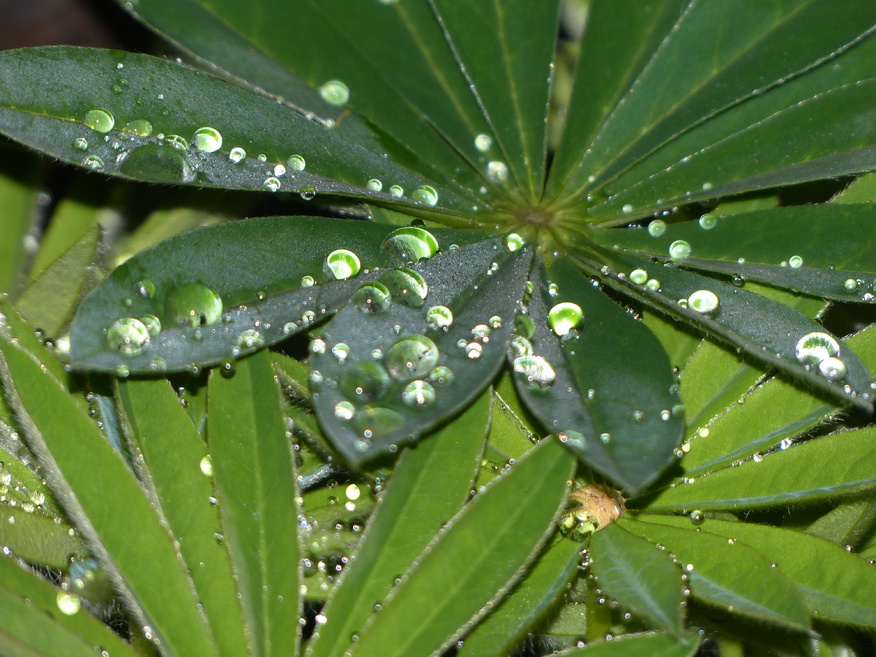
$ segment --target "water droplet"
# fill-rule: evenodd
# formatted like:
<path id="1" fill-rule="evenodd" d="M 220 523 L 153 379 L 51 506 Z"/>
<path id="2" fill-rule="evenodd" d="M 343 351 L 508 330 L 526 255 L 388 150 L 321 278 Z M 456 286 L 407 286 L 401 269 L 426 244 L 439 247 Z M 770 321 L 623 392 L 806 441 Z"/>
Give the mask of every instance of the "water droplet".
<path id="1" fill-rule="evenodd" d="M 512 358 L 515 358 L 523 356 L 531 356 L 533 353 L 533 347 L 530 341 L 521 335 L 515 335 L 510 339 L 508 350 Z"/>
<path id="2" fill-rule="evenodd" d="M 454 379 L 454 375 L 451 369 L 445 366 L 436 366 L 429 374 L 427 379 L 434 384 L 440 386 L 444 386 L 452 383 Z"/>
<path id="3" fill-rule="evenodd" d="M 492 146 L 493 140 L 489 135 L 485 134 L 479 134 L 475 137 L 474 144 L 476 149 L 482 153 L 486 153 Z"/>
<path id="4" fill-rule="evenodd" d="M 582 321 L 584 314 L 580 306 L 574 303 L 568 302 L 563 302 L 552 307 L 548 314 L 548 320 L 552 328 L 556 334 L 561 337 L 565 335 L 571 330 L 577 327 Z"/>
<path id="5" fill-rule="evenodd" d="M 106 339 L 109 348 L 117 351 L 124 356 L 132 357 L 140 354 L 148 349 L 150 342 L 150 334 L 148 328 L 139 319 L 127 317 L 116 320 L 107 330 Z"/>
<path id="6" fill-rule="evenodd" d="M 669 256 L 674 259 L 683 259 L 689 257 L 691 250 L 689 243 L 683 240 L 677 240 L 672 242 L 669 248 Z"/>
<path id="7" fill-rule="evenodd" d="M 547 360 L 540 356 L 525 356 L 517 356 L 513 361 L 513 370 L 518 376 L 524 380 L 528 389 L 534 391 L 543 391 L 549 389 L 555 381 L 556 374 L 553 368 Z"/>
<path id="8" fill-rule="evenodd" d="M 829 358 L 833 358 L 838 356 L 840 352 L 840 346 L 836 339 L 828 333 L 820 332 L 812 332 L 801 337 L 796 344 L 796 358 L 805 365 L 817 365 Z"/>
<path id="9" fill-rule="evenodd" d="M 108 110 L 102 109 L 92 109 L 85 114 L 84 123 L 90 128 L 96 132 L 103 133 L 108 133 L 113 129 L 115 122 L 113 115 Z"/>
<path id="10" fill-rule="evenodd" d="M 404 195 L 404 191 L 402 187 L 398 185 L 392 185 L 389 189 L 389 193 L 393 196 L 399 198 Z"/>
<path id="11" fill-rule="evenodd" d="M 141 137 L 148 137 L 152 135 L 153 131 L 153 126 L 148 120 L 142 119 L 136 119 L 131 121 L 130 121 L 124 126 L 124 130 Z"/>
<path id="12" fill-rule="evenodd" d="M 354 405 L 347 401 L 341 401 L 336 404 L 334 410 L 334 414 L 337 419 L 347 421 L 352 420 L 356 413 Z"/>
<path id="13" fill-rule="evenodd" d="M 345 343 L 337 343 L 332 347 L 331 351 L 333 356 L 338 360 L 340 364 L 344 363 L 349 355 L 350 350 L 349 346 Z"/>
<path id="14" fill-rule="evenodd" d="M 717 218 L 712 214 L 706 213 L 701 216 L 698 221 L 700 227 L 704 230 L 711 230 L 716 226 L 717 222 Z"/>
<path id="15" fill-rule="evenodd" d="M 104 167 L 104 162 L 102 158 L 93 154 L 86 157 L 82 162 L 83 166 L 84 166 L 93 170 L 102 170 Z"/>
<path id="16" fill-rule="evenodd" d="M 73 148 L 80 151 L 84 151 L 88 149 L 88 140 L 82 137 L 78 137 L 80 138 L 75 139 L 73 143 Z"/>
<path id="17" fill-rule="evenodd" d="M 511 252 L 515 252 L 517 251 L 525 246 L 525 242 L 519 234 L 515 233 L 511 233 L 506 236 L 505 243 L 506 248 Z"/>
<path id="18" fill-rule="evenodd" d="M 799 268 L 803 265 L 803 260 L 801 256 L 795 255 L 790 257 L 788 261 L 788 265 L 792 268 Z"/>
<path id="19" fill-rule="evenodd" d="M 381 180 L 377 179 L 369 179 L 366 184 L 366 188 L 370 191 L 376 192 L 380 192 L 383 188 L 383 184 Z"/>
<path id="20" fill-rule="evenodd" d="M 200 470 L 204 476 L 211 477 L 213 476 L 213 466 L 210 454 L 206 455 L 200 460 L 199 465 Z"/>
<path id="21" fill-rule="evenodd" d="M 81 609 L 81 602 L 79 596 L 62 590 L 57 592 L 56 603 L 59 611 L 65 615 L 70 616 L 75 615 Z"/>
<path id="22" fill-rule="evenodd" d="M 704 289 L 696 291 L 689 296 L 688 301 L 688 307 L 697 312 L 705 314 L 715 311 L 719 305 L 719 298 L 714 292 Z"/>
<path id="23" fill-rule="evenodd" d="M 367 402 L 377 400 L 384 394 L 391 383 L 389 375 L 382 365 L 376 362 L 368 361 L 361 361 L 352 365 L 341 377 L 339 383 L 340 390 L 347 398 L 360 402 Z"/>
<path id="24" fill-rule="evenodd" d="M 384 361 L 387 370 L 392 377 L 398 380 L 405 381 L 422 378 L 428 375 L 438 363 L 440 353 L 434 342 L 425 336 L 414 334 L 397 339 L 385 354 Z"/>
<path id="25" fill-rule="evenodd" d="M 306 166 L 306 161 L 304 157 L 298 154 L 294 154 L 287 159 L 286 166 L 291 170 L 297 171 L 301 171 L 305 170 Z"/>
<path id="26" fill-rule="evenodd" d="M 189 148 L 189 144 L 187 140 L 183 137 L 179 135 L 173 134 L 168 134 L 165 139 L 168 145 L 177 151 L 182 152 L 186 152 Z"/>
<path id="27" fill-rule="evenodd" d="M 179 325 L 193 327 L 214 325 L 221 318 L 223 307 L 221 298 L 215 291 L 200 283 L 187 283 L 173 289 L 167 296 L 165 302 L 165 313 Z"/>
<path id="28" fill-rule="evenodd" d="M 859 283 L 856 279 L 848 278 L 843 283 L 843 290 L 847 292 L 854 292 L 859 288 Z"/>
<path id="29" fill-rule="evenodd" d="M 299 195 L 302 199 L 307 201 L 312 200 L 316 197 L 317 193 L 315 188 L 311 186 L 306 186 L 299 189 Z"/>
<path id="30" fill-rule="evenodd" d="M 124 364 L 120 364 L 115 367 L 113 371 L 116 376 L 120 378 L 127 378 L 130 374 L 130 369 L 128 365 Z"/>
<path id="31" fill-rule="evenodd" d="M 358 274 L 361 268 L 361 264 L 357 255 L 351 251 L 346 249 L 338 249 L 330 253 L 326 258 L 324 265 L 324 272 L 331 278 L 338 280 L 345 280 Z"/>
<path id="32" fill-rule="evenodd" d="M 632 213 L 634 208 L 631 204 L 626 204 L 622 206 L 622 211 L 624 214 L 628 214 Z"/>
<path id="33" fill-rule="evenodd" d="M 381 245 L 381 249 L 385 250 L 400 258 L 404 263 L 416 262 L 424 258 L 430 258 L 438 252 L 438 243 L 433 234 L 422 228 L 415 226 L 408 226 L 393 231 L 385 238 Z"/>
<path id="34" fill-rule="evenodd" d="M 246 152 L 244 148 L 238 147 L 233 147 L 229 153 L 229 160 L 233 163 L 238 163 L 242 161 L 246 158 Z"/>
<path id="35" fill-rule="evenodd" d="M 161 322 L 155 315 L 147 314 L 140 318 L 140 320 L 148 330 L 150 336 L 154 338 L 158 336 L 161 330 Z"/>
<path id="36" fill-rule="evenodd" d="M 414 308 L 420 308 L 428 295 L 428 286 L 424 278 L 416 271 L 406 268 L 395 268 L 384 273 L 379 280 L 390 292 L 393 300 L 403 305 Z"/>
<path id="37" fill-rule="evenodd" d="M 476 342 L 468 342 L 465 346 L 465 354 L 468 359 L 473 360 L 479 360 L 483 352 L 483 347 L 480 343 Z"/>
<path id="38" fill-rule="evenodd" d="M 438 305 L 430 308 L 426 314 L 426 321 L 430 328 L 438 330 L 447 330 L 453 323 L 453 314 L 451 310 L 445 306 Z"/>
<path id="39" fill-rule="evenodd" d="M 342 106 L 348 103 L 350 95 L 348 87 L 344 82 L 336 80 L 331 80 L 320 86 L 320 95 L 325 102 L 335 106 Z"/>
<path id="40" fill-rule="evenodd" d="M 845 362 L 838 358 L 831 356 L 821 361 L 818 365 L 818 370 L 820 375 L 832 381 L 838 381 L 844 379 L 847 373 L 847 368 Z"/>
<path id="41" fill-rule="evenodd" d="M 661 286 L 660 281 L 656 279 L 650 279 L 644 284 L 648 289 L 655 292 L 659 291 Z"/>
<path id="42" fill-rule="evenodd" d="M 354 293 L 351 298 L 352 303 L 362 312 L 372 314 L 378 314 L 384 312 L 390 308 L 392 301 L 391 293 L 381 282 L 368 282 L 360 285 Z"/>
<path id="43" fill-rule="evenodd" d="M 195 131 L 193 138 L 193 144 L 197 150 L 208 153 L 214 152 L 220 149 L 223 143 L 223 139 L 219 131 L 211 127 L 201 127 Z"/>
<path id="44" fill-rule="evenodd" d="M 236 347 L 241 350 L 248 350 L 260 348 L 265 345 L 265 340 L 261 333 L 255 329 L 250 328 L 243 331 L 237 336 Z"/>
<path id="45" fill-rule="evenodd" d="M 650 236 L 655 237 L 659 237 L 666 233 L 667 225 L 663 220 L 657 219 L 650 222 L 647 229 Z"/>
<path id="46" fill-rule="evenodd" d="M 644 285 L 648 279 L 648 275 L 646 271 L 641 269 L 637 269 L 630 272 L 629 277 L 630 281 L 638 285 Z"/>
<path id="47" fill-rule="evenodd" d="M 263 181 L 262 186 L 265 189 L 271 192 L 276 192 L 281 188 L 281 183 L 278 178 L 274 176 L 270 176 Z"/>
<path id="48" fill-rule="evenodd" d="M 509 170 L 507 165 L 501 161 L 490 161 L 487 166 L 487 176 L 490 181 L 497 184 L 503 184 L 507 182 L 509 177 Z"/>
<path id="49" fill-rule="evenodd" d="M 435 206 L 438 201 L 438 196 L 437 192 L 433 187 L 426 185 L 419 187 L 413 191 L 411 197 L 415 202 L 422 203 L 431 206 Z"/>
<path id="50" fill-rule="evenodd" d="M 402 393 L 402 400 L 407 406 L 414 407 L 424 407 L 432 404 L 435 400 L 436 395 L 434 387 L 429 383 L 423 380 L 418 379 L 411 382 L 406 386 Z"/>
<path id="51" fill-rule="evenodd" d="M 315 278 L 309 275 L 304 275 L 301 280 L 301 287 L 312 287 L 315 283 Z"/>
<path id="52" fill-rule="evenodd" d="M 376 437 L 386 436 L 399 430 L 404 424 L 404 419 L 399 413 L 388 408 L 377 406 L 368 406 L 358 412 L 354 423 L 357 430 L 365 440 L 356 442 L 355 447 L 361 451 L 367 450 L 369 440 Z M 394 451 L 393 446 L 389 447 L 390 452 Z"/>

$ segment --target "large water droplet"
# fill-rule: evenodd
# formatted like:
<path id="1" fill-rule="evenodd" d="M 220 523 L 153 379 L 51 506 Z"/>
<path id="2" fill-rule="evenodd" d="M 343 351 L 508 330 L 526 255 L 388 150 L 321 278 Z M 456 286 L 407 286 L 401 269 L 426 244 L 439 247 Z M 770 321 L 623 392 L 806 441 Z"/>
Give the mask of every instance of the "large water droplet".
<path id="1" fill-rule="evenodd" d="M 511 233 L 506 236 L 505 243 L 506 248 L 511 252 L 515 252 L 517 251 L 525 246 L 525 242 L 519 234 L 515 233 Z"/>
<path id="2" fill-rule="evenodd" d="M 143 322 L 135 318 L 127 317 L 116 320 L 107 330 L 106 339 L 109 348 L 117 351 L 124 356 L 132 357 L 141 354 L 150 346 L 150 334 L 148 328 Z"/>
<path id="3" fill-rule="evenodd" d="M 390 308 L 392 300 L 390 291 L 381 282 L 367 282 L 359 286 L 352 296 L 351 301 L 361 312 L 372 314 L 378 314 L 384 312 Z"/>
<path id="4" fill-rule="evenodd" d="M 305 170 L 306 166 L 306 161 L 304 157 L 298 154 L 294 154 L 288 158 L 286 164 L 289 169 L 295 171 L 301 171 Z"/>
<path id="5" fill-rule="evenodd" d="M 325 102 L 335 106 L 344 106 L 349 100 L 350 94 L 347 86 L 344 82 L 336 80 L 331 80 L 320 86 L 320 95 Z"/>
<path id="6" fill-rule="evenodd" d="M 134 148 L 125 156 L 120 165 L 120 173 L 133 178 L 150 182 L 177 183 L 191 182 L 194 178 L 194 172 L 181 153 L 171 147 L 155 143 L 150 143 Z"/>
<path id="7" fill-rule="evenodd" d="M 827 333 L 823 332 L 812 332 L 805 335 L 799 339 L 796 345 L 796 356 L 799 361 L 807 365 L 817 365 L 828 358 L 837 357 L 840 352 L 840 346 L 837 340 Z"/>
<path id="8" fill-rule="evenodd" d="M 415 226 L 408 226 L 393 231 L 383 241 L 381 248 L 397 256 L 405 263 L 416 262 L 424 258 L 430 258 L 438 252 L 438 243 L 433 234 L 422 228 Z"/>
<path id="9" fill-rule="evenodd" d="M 497 184 L 503 184 L 507 182 L 509 177 L 509 170 L 507 165 L 501 161 L 490 161 L 487 166 L 487 176 L 490 181 Z"/>
<path id="10" fill-rule="evenodd" d="M 712 214 L 706 213 L 699 218 L 698 223 L 701 228 L 705 230 L 711 230 L 716 226 L 717 222 L 717 218 Z"/>
<path id="11" fill-rule="evenodd" d="M 565 335 L 580 324 L 583 318 L 584 314 L 580 306 L 574 303 L 568 302 L 563 302 L 552 307 L 548 314 L 548 320 L 552 328 L 556 334 L 561 337 Z"/>
<path id="12" fill-rule="evenodd" d="M 445 306 L 439 305 L 430 307 L 426 315 L 426 320 L 429 327 L 438 330 L 445 330 L 452 326 L 454 318 L 451 310 Z"/>
<path id="13" fill-rule="evenodd" d="M 419 187 L 412 192 L 411 198 L 416 202 L 425 204 L 431 206 L 435 206 L 438 201 L 438 196 L 437 192 L 433 187 L 426 185 Z"/>
<path id="14" fill-rule="evenodd" d="M 406 268 L 396 268 L 384 273 L 379 280 L 390 292 L 394 301 L 403 305 L 414 308 L 420 308 L 428 295 L 428 286 L 424 278 L 416 271 Z"/>
<path id="15" fill-rule="evenodd" d="M 691 250 L 690 244 L 683 240 L 675 240 L 669 247 L 669 256 L 674 259 L 683 259 L 689 257 Z"/>
<path id="16" fill-rule="evenodd" d="M 513 361 L 513 369 L 518 378 L 522 379 L 528 389 L 534 391 L 543 391 L 549 389 L 556 379 L 556 374 L 553 368 L 547 360 L 540 356 L 518 356 Z"/>
<path id="17" fill-rule="evenodd" d="M 630 272 L 629 277 L 630 281 L 638 285 L 644 285 L 648 279 L 648 275 L 646 271 L 641 269 L 637 269 Z"/>
<path id="18" fill-rule="evenodd" d="M 151 337 L 154 338 L 158 336 L 161 330 L 161 322 L 155 315 L 147 314 L 140 318 L 141 321 L 147 329 Z"/>
<path id="19" fill-rule="evenodd" d="M 103 133 L 108 133 L 113 129 L 115 122 L 113 115 L 108 110 L 102 109 L 92 109 L 85 113 L 84 124 L 96 132 Z"/>
<path id="20" fill-rule="evenodd" d="M 220 149 L 223 142 L 223 138 L 219 131 L 211 127 L 203 127 L 196 130 L 193 137 L 193 144 L 195 148 L 202 152 L 211 153 Z"/>
<path id="21" fill-rule="evenodd" d="M 436 395 L 434 387 L 428 382 L 423 380 L 416 380 L 409 383 L 402 392 L 402 400 L 407 406 L 414 407 L 424 407 L 430 405 L 435 401 Z"/>
<path id="22" fill-rule="evenodd" d="M 709 290 L 703 289 L 696 291 L 689 296 L 688 301 L 688 307 L 697 312 L 705 314 L 715 311 L 719 305 L 719 298 L 715 293 Z"/>
<path id="23" fill-rule="evenodd" d="M 361 264 L 357 255 L 351 251 L 346 249 L 338 249 L 330 253 L 326 258 L 324 265 L 324 271 L 330 277 L 336 280 L 345 280 L 358 274 L 361 268 Z"/>
<path id="24" fill-rule="evenodd" d="M 485 134 L 480 134 L 476 136 L 474 142 L 475 148 L 482 153 L 486 153 L 492 146 L 493 140 L 489 135 Z"/>
<path id="25" fill-rule="evenodd" d="M 657 219 L 650 222 L 647 229 L 650 236 L 655 237 L 659 237 L 666 233 L 667 225 L 663 220 Z"/>
<path id="26" fill-rule="evenodd" d="M 220 320 L 223 310 L 222 298 L 214 291 L 201 283 L 187 283 L 173 289 L 167 296 L 165 300 L 165 311 L 167 316 L 180 325 L 195 327 L 212 325 Z"/>
<path id="27" fill-rule="evenodd" d="M 352 365 L 341 377 L 339 383 L 341 391 L 347 398 L 360 402 L 367 402 L 379 399 L 385 392 L 391 382 L 389 375 L 381 364 L 369 361 L 361 361 Z"/>
<path id="28" fill-rule="evenodd" d="M 385 366 L 390 375 L 397 380 L 407 381 L 426 377 L 438 363 L 440 352 L 434 342 L 425 336 L 414 334 L 397 339 L 386 353 L 384 359 Z"/>
<path id="29" fill-rule="evenodd" d="M 845 362 L 836 357 L 827 357 L 818 364 L 818 370 L 820 375 L 832 381 L 836 381 L 844 379 L 847 373 L 847 368 Z"/>

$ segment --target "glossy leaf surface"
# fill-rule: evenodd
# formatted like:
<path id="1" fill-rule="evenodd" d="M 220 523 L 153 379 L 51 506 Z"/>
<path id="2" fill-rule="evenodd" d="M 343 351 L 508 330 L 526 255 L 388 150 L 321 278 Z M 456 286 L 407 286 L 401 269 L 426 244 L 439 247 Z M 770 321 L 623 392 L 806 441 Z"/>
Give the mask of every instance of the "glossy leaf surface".
<path id="1" fill-rule="evenodd" d="M 311 343 L 311 384 L 316 413 L 337 448 L 351 463 L 358 463 L 432 427 L 459 411 L 486 387 L 502 365 L 531 263 L 530 250 L 509 251 L 501 238 L 449 250 L 419 264 L 373 273 L 370 278 L 383 286 L 365 285 L 326 327 L 321 338 Z"/>
<path id="2" fill-rule="evenodd" d="M 353 653 L 357 657 L 427 656 L 450 646 L 521 576 L 521 568 L 530 561 L 551 530 L 550 523 L 565 495 L 566 481 L 571 474 L 574 459 L 555 440 L 544 440 L 523 457 L 507 472 L 486 486 L 463 511 L 448 524 L 407 575 L 372 623 L 361 633 Z"/>
<path id="3" fill-rule="evenodd" d="M 437 531 L 453 517 L 467 500 L 483 450 L 490 413 L 490 393 L 483 393 L 469 409 L 435 435 L 404 451 L 397 462 L 391 479 L 370 519 L 355 559 L 345 568 L 342 578 L 322 611 L 325 621 L 319 624 L 308 648 L 309 657 L 332 657 L 346 648 L 352 635 L 359 631 L 393 587 L 394 581 L 408 568 L 427 546 Z"/>
<path id="4" fill-rule="evenodd" d="M 535 326 L 531 342 L 532 355 L 509 355 L 519 393 L 527 405 L 549 430 L 553 431 L 583 461 L 618 484 L 631 494 L 653 479 L 673 458 L 673 450 L 679 443 L 682 430 L 679 402 L 668 361 L 658 342 L 645 326 L 636 322 L 620 307 L 607 298 L 567 262 L 557 260 L 548 270 L 536 269 L 533 274 L 534 291 L 529 302 L 529 314 Z M 563 303 L 574 304 L 585 314 L 576 326 L 570 327 L 554 322 L 560 329 L 550 326 L 549 313 Z M 539 356 L 546 363 L 545 374 L 523 365 L 532 362 L 519 359 Z M 556 334 L 564 328 L 569 330 L 561 337 Z M 545 385 L 552 371 L 555 378 Z"/>
<path id="5" fill-rule="evenodd" d="M 300 626 L 291 620 L 299 616 L 299 546 L 296 472 L 269 353 L 264 351 L 240 362 L 233 376 L 226 378 L 216 369 L 211 373 L 208 388 L 207 433 L 223 534 L 213 539 L 224 541 L 228 548 L 251 653 L 262 656 L 295 654 Z"/>

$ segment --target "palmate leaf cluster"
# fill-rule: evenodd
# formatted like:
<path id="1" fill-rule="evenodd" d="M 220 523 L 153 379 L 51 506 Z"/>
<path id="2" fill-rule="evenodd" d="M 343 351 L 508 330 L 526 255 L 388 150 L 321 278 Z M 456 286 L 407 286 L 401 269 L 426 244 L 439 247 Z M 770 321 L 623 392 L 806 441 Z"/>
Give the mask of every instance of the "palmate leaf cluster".
<path id="1" fill-rule="evenodd" d="M 870 327 L 842 340 L 821 322 L 839 306 L 867 310 L 876 298 L 872 222 L 876 5 L 862 0 L 595 0 L 582 6 L 558 1 L 348 0 L 237 3 L 227 0 L 139 0 L 124 7 L 175 47 L 179 59 L 65 46 L 0 52 L 0 132 L 42 153 L 101 174 L 78 177 L 41 232 L 31 218 L 40 201 L 38 160 L 18 147 L 4 144 L 2 276 L 0 498 L 0 654 L 334 655 L 505 655 L 529 638 L 536 653 L 693 655 L 705 636 L 729 648 L 738 636 L 752 637 L 756 650 L 793 654 L 856 650 L 858 637 L 876 630 L 873 433 L 864 414 L 872 408 L 876 344 Z M 607 483 L 627 507 L 619 520 L 568 501 L 570 487 Z M 147 220 L 121 233 L 113 216 L 138 204 Z M 253 199 L 270 196 L 284 216 L 260 216 Z"/>

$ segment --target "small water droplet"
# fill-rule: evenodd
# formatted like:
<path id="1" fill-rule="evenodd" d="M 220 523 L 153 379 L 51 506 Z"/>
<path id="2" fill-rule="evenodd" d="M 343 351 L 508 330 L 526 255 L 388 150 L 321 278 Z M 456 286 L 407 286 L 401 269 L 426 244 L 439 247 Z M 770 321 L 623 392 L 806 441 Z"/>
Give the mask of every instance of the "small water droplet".
<path id="1" fill-rule="evenodd" d="M 435 385 L 442 386 L 448 385 L 454 381 L 454 374 L 450 368 L 445 366 L 436 366 L 429 374 L 427 379 Z"/>
<path id="2" fill-rule="evenodd" d="M 828 333 L 820 332 L 812 332 L 803 336 L 798 340 L 795 350 L 797 360 L 806 365 L 818 365 L 826 359 L 839 356 L 840 350 L 840 346 L 836 339 Z"/>
<path id="3" fill-rule="evenodd" d="M 378 314 L 384 312 L 390 308 L 392 301 L 391 293 L 386 286 L 377 281 L 364 283 L 358 287 L 351 298 L 352 303 L 362 312 L 372 314 Z"/>
<path id="4" fill-rule="evenodd" d="M 350 94 L 349 89 L 344 82 L 336 80 L 330 80 L 321 86 L 319 92 L 323 100 L 328 103 L 335 106 L 344 106 L 349 102 Z"/>
<path id="5" fill-rule="evenodd" d="M 509 177 L 509 170 L 507 165 L 501 161 L 490 161 L 487 166 L 487 176 L 490 181 L 497 184 L 503 184 L 507 182 Z"/>
<path id="6" fill-rule="evenodd" d="M 434 342 L 425 336 L 414 334 L 397 339 L 386 352 L 384 362 L 387 370 L 392 378 L 403 381 L 408 381 L 425 377 L 429 374 L 438 363 L 440 352 Z"/>
<path id="7" fill-rule="evenodd" d="M 242 161 L 246 158 L 246 152 L 244 148 L 238 147 L 233 147 L 229 153 L 229 160 L 233 163 L 238 163 Z"/>
<path id="8" fill-rule="evenodd" d="M 792 268 L 800 268 L 803 264 L 803 260 L 801 256 L 795 255 L 790 257 L 788 261 L 788 265 Z"/>
<path id="9" fill-rule="evenodd" d="M 211 127 L 201 127 L 195 131 L 193 138 L 193 144 L 197 150 L 207 153 L 211 153 L 220 149 L 223 142 L 223 138 L 219 131 Z"/>
<path id="10" fill-rule="evenodd" d="M 719 298 L 714 292 L 704 289 L 696 291 L 689 296 L 688 301 L 688 307 L 697 312 L 704 314 L 710 313 L 716 310 L 719 305 Z"/>
<path id="11" fill-rule="evenodd" d="M 438 201 L 438 196 L 437 192 L 433 187 L 426 185 L 419 187 L 412 192 L 411 198 L 416 202 L 425 204 L 431 206 L 435 206 Z"/>
<path id="12" fill-rule="evenodd" d="M 84 151 L 88 149 L 88 140 L 82 137 L 78 137 L 80 138 L 75 139 L 73 143 L 73 148 L 80 151 Z"/>
<path id="13" fill-rule="evenodd" d="M 383 188 L 383 184 L 381 180 L 374 178 L 371 179 L 366 182 L 366 187 L 369 191 L 376 192 L 380 192 Z"/>
<path id="14" fill-rule="evenodd" d="M 515 233 L 511 233 L 506 236 L 505 243 L 506 248 L 511 252 L 515 252 L 524 247 L 525 246 L 525 242 L 519 234 Z"/>
<path id="15" fill-rule="evenodd" d="M 148 314 L 141 317 L 140 320 L 146 327 L 151 337 L 154 338 L 158 336 L 161 330 L 161 321 L 154 315 Z"/>
<path id="16" fill-rule="evenodd" d="M 302 199 L 307 201 L 312 200 L 316 197 L 317 193 L 316 189 L 311 186 L 306 186 L 299 189 L 299 195 Z"/>
<path id="17" fill-rule="evenodd" d="M 79 612 L 81 606 L 81 602 L 79 596 L 62 590 L 57 592 L 56 601 L 57 607 L 61 613 L 68 616 L 72 616 Z"/>
<path id="18" fill-rule="evenodd" d="M 214 291 L 201 283 L 188 283 L 177 287 L 170 291 L 165 300 L 165 313 L 179 325 L 193 327 L 213 325 L 220 320 L 223 310 L 222 298 Z"/>
<path id="19" fill-rule="evenodd" d="M 204 476 L 211 477 L 213 476 L 213 468 L 211 456 L 209 454 L 206 455 L 200 460 L 199 465 L 200 470 Z"/>
<path id="20" fill-rule="evenodd" d="M 524 380 L 527 388 L 534 391 L 544 391 L 549 389 L 553 384 L 556 378 L 556 374 L 553 368 L 547 360 L 540 356 L 518 356 L 513 361 L 513 370 L 518 377 Z"/>
<path id="21" fill-rule="evenodd" d="M 851 278 L 847 278 L 843 283 L 843 290 L 847 292 L 851 293 L 855 292 L 858 288 L 859 284 L 858 280 Z"/>
<path id="22" fill-rule="evenodd" d="M 184 152 L 189 149 L 189 144 L 187 140 L 183 137 L 179 135 L 173 134 L 168 134 L 165 139 L 168 145 L 172 147 L 175 151 Z"/>
<path id="23" fill-rule="evenodd" d="M 847 366 L 841 359 L 831 356 L 821 361 L 818 365 L 818 370 L 820 375 L 832 381 L 838 381 L 844 379 L 847 373 Z"/>
<path id="24" fill-rule="evenodd" d="M 424 278 L 416 271 L 406 268 L 397 268 L 385 272 L 378 280 L 390 291 L 393 301 L 412 308 L 418 308 L 422 306 L 428 295 L 428 286 Z"/>
<path id="25" fill-rule="evenodd" d="M 96 132 L 101 133 L 108 133 L 113 129 L 115 122 L 113 115 L 108 110 L 102 109 L 92 109 L 85 113 L 84 124 Z"/>
<path id="26" fill-rule="evenodd" d="M 281 183 L 279 179 L 274 176 L 270 176 L 263 181 L 262 186 L 265 189 L 271 192 L 277 192 L 281 187 Z"/>
<path id="27" fill-rule="evenodd" d="M 350 278 L 357 275 L 361 268 L 361 264 L 357 255 L 351 251 L 346 249 L 338 249 L 328 254 L 324 263 L 324 272 L 331 278 L 337 280 L 342 280 Z"/>
<path id="28" fill-rule="evenodd" d="M 663 220 L 657 219 L 650 222 L 647 229 L 650 236 L 655 237 L 659 237 L 666 233 L 667 225 Z"/>
<path id="29" fill-rule="evenodd" d="M 409 226 L 397 229 L 389 234 L 381 244 L 381 249 L 389 252 L 396 256 L 406 263 L 416 262 L 424 258 L 432 258 L 438 251 L 438 243 L 433 234 L 423 228 L 415 226 Z"/>
<path id="30" fill-rule="evenodd" d="M 630 272 L 629 277 L 630 281 L 638 285 L 644 285 L 648 279 L 648 275 L 646 271 L 641 269 L 637 269 Z"/>
<path id="31" fill-rule="evenodd" d="M 698 221 L 700 227 L 704 230 L 711 230 L 716 226 L 717 222 L 717 218 L 712 214 L 706 213 L 701 216 Z"/>
<path id="32" fill-rule="evenodd" d="M 119 352 L 123 356 L 131 357 L 139 355 L 148 349 L 150 342 L 150 334 L 146 325 L 138 319 L 129 317 L 117 319 L 107 330 L 106 339 L 109 348 Z"/>
<path id="33" fill-rule="evenodd" d="M 672 242 L 669 248 L 669 256 L 674 259 L 683 259 L 689 257 L 691 252 L 691 248 L 689 243 L 683 240 L 677 240 Z"/>
<path id="34" fill-rule="evenodd" d="M 429 382 L 419 379 L 411 382 L 406 386 L 402 393 L 402 400 L 407 406 L 414 407 L 424 407 L 434 403 L 436 396 L 435 389 Z"/>
<path id="35" fill-rule="evenodd" d="M 356 412 L 352 403 L 345 401 L 341 401 L 336 404 L 334 410 L 334 414 L 337 419 L 347 421 L 352 420 Z"/>
<path id="36" fill-rule="evenodd" d="M 259 348 L 264 346 L 265 342 L 264 338 L 260 332 L 253 328 L 244 330 L 237 336 L 236 347 L 241 350 L 250 350 Z"/>
<path id="37" fill-rule="evenodd" d="M 373 361 L 361 361 L 352 365 L 341 377 L 339 383 L 340 390 L 347 398 L 362 402 L 374 401 L 382 397 L 391 383 L 389 375 L 381 364 Z"/>
<path id="38" fill-rule="evenodd" d="M 438 330 L 447 330 L 453 323 L 453 314 L 451 310 L 445 306 L 438 305 L 430 308 L 426 314 L 426 321 L 430 328 Z"/>
<path id="39" fill-rule="evenodd" d="M 482 153 L 489 151 L 492 146 L 493 140 L 489 135 L 485 134 L 479 134 L 475 137 L 474 144 L 476 149 Z"/>
<path id="40" fill-rule="evenodd" d="M 298 154 L 292 154 L 287 160 L 286 165 L 289 170 L 298 171 L 304 171 L 306 167 L 306 161 L 304 157 Z"/>
<path id="41" fill-rule="evenodd" d="M 124 130 L 141 137 L 148 137 L 152 135 L 153 131 L 153 126 L 148 120 L 142 119 L 135 119 L 125 123 Z"/>
<path id="42" fill-rule="evenodd" d="M 584 316 L 583 310 L 577 304 L 569 302 L 563 302 L 552 307 L 548 313 L 548 320 L 551 327 L 558 336 L 562 337 L 572 330 L 579 326 Z"/>
<path id="43" fill-rule="evenodd" d="M 392 185 L 389 189 L 389 193 L 393 196 L 399 198 L 404 195 L 404 191 L 402 187 L 398 185 Z"/>
<path id="44" fill-rule="evenodd" d="M 93 170 L 102 170 L 105 166 L 102 158 L 93 154 L 86 157 L 82 162 L 83 166 L 84 166 Z"/>

